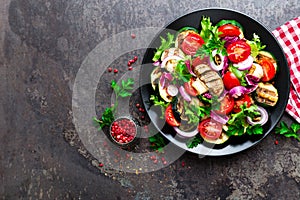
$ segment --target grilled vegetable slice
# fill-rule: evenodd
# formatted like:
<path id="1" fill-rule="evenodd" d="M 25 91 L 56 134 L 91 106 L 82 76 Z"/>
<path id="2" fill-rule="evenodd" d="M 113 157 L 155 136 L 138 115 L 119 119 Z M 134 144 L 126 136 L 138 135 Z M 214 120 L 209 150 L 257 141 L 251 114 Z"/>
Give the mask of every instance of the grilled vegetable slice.
<path id="1" fill-rule="evenodd" d="M 223 93 L 224 89 L 224 85 L 222 79 L 219 74 L 215 71 L 211 69 L 211 67 L 205 64 L 201 64 L 197 66 L 194 69 L 195 74 L 205 83 L 208 88 L 210 92 L 213 96 L 219 96 Z"/>
<path id="2" fill-rule="evenodd" d="M 264 83 L 260 82 L 256 91 L 256 95 L 255 97 L 256 101 L 262 104 L 262 105 L 269 106 L 275 106 L 278 100 L 278 94 L 277 90 L 272 84 L 268 83 Z"/>

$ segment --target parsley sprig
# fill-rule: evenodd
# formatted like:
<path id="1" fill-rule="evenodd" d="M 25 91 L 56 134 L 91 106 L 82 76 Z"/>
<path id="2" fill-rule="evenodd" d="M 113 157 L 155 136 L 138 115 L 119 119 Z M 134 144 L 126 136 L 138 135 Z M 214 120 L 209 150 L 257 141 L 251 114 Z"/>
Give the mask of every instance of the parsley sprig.
<path id="1" fill-rule="evenodd" d="M 293 122 L 290 126 L 290 127 L 283 121 L 281 121 L 280 125 L 275 128 L 275 133 L 278 134 L 282 135 L 289 138 L 291 138 L 289 137 L 293 138 L 297 139 L 300 143 L 300 134 L 298 132 L 300 129 L 300 124 Z"/>
<path id="2" fill-rule="evenodd" d="M 158 133 L 154 135 L 148 138 L 148 139 L 151 144 L 150 148 L 153 150 L 160 152 L 163 152 L 163 148 L 166 146 L 167 142 L 165 138 L 159 133 Z"/>
<path id="3" fill-rule="evenodd" d="M 113 90 L 115 94 L 115 103 L 113 106 L 109 107 L 106 108 L 102 115 L 100 119 L 96 118 L 98 117 L 93 117 L 93 121 L 96 127 L 97 125 L 98 129 L 99 130 L 103 129 L 103 127 L 108 126 L 114 121 L 115 117 L 114 117 L 116 110 L 118 106 L 118 101 L 120 97 L 124 98 L 132 95 L 131 91 L 133 88 L 134 83 L 134 79 L 130 78 L 126 79 L 128 80 L 122 80 L 120 85 L 114 80 L 111 81 L 111 87 Z"/>

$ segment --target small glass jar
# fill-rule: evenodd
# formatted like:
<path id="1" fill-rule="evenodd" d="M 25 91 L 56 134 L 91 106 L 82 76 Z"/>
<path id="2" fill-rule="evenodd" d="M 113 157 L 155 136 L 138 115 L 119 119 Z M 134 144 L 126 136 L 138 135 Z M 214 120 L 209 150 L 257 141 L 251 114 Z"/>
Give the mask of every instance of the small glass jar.
<path id="1" fill-rule="evenodd" d="M 120 117 L 114 120 L 111 125 L 109 130 L 110 136 L 113 141 L 113 142 L 122 147 L 131 147 L 135 144 L 136 144 L 138 132 L 137 124 L 136 123 L 131 117 L 123 116 L 124 117 Z"/>

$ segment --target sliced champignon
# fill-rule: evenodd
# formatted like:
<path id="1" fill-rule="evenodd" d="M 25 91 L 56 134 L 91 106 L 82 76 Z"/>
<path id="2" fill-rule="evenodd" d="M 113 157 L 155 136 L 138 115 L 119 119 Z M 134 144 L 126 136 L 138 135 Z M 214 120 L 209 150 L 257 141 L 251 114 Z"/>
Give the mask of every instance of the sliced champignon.
<path id="1" fill-rule="evenodd" d="M 184 54 L 181 49 L 173 47 L 173 48 L 166 49 L 162 54 L 161 57 L 161 61 L 162 61 L 166 58 L 170 56 L 178 56 L 182 58 L 184 58 Z"/>
<path id="2" fill-rule="evenodd" d="M 275 106 L 278 100 L 278 94 L 277 90 L 272 84 L 268 83 L 264 83 L 260 82 L 258 85 L 258 87 L 256 90 L 256 99 L 259 103 L 264 104 L 268 106 Z"/>

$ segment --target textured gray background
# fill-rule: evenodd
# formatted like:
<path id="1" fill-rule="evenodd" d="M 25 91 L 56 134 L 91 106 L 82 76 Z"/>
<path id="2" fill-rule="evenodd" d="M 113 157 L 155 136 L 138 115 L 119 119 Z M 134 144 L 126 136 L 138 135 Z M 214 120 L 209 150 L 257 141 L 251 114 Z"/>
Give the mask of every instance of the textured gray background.
<path id="1" fill-rule="evenodd" d="M 77 72 L 85 57 L 99 43 L 113 34 L 132 29 L 152 26 L 160 27 L 180 16 L 193 10 L 210 7 L 218 7 L 231 8 L 245 13 L 264 24 L 272 30 L 287 21 L 300 15 L 300 1 L 296 0 L 282 1 L 278 0 L 252 1 L 248 0 L 214 1 L 157 1 L 78 0 L 1 0 L 0 15 L 0 90 L 1 94 L 0 119 L 0 179 L 0 199 L 7 199 L 300 199 L 300 165 L 299 142 L 271 134 L 259 144 L 247 151 L 228 157 L 198 159 L 196 155 L 187 153 L 174 163 L 158 171 L 139 175 L 119 173 L 94 167 L 96 161 L 81 146 L 72 123 L 71 99 L 73 83 Z M 290 119 L 286 114 L 282 119 L 290 123 Z M 186 167 L 181 166 L 182 160 L 186 163 Z M 275 140 L 279 141 L 279 145 L 274 145 Z"/>

